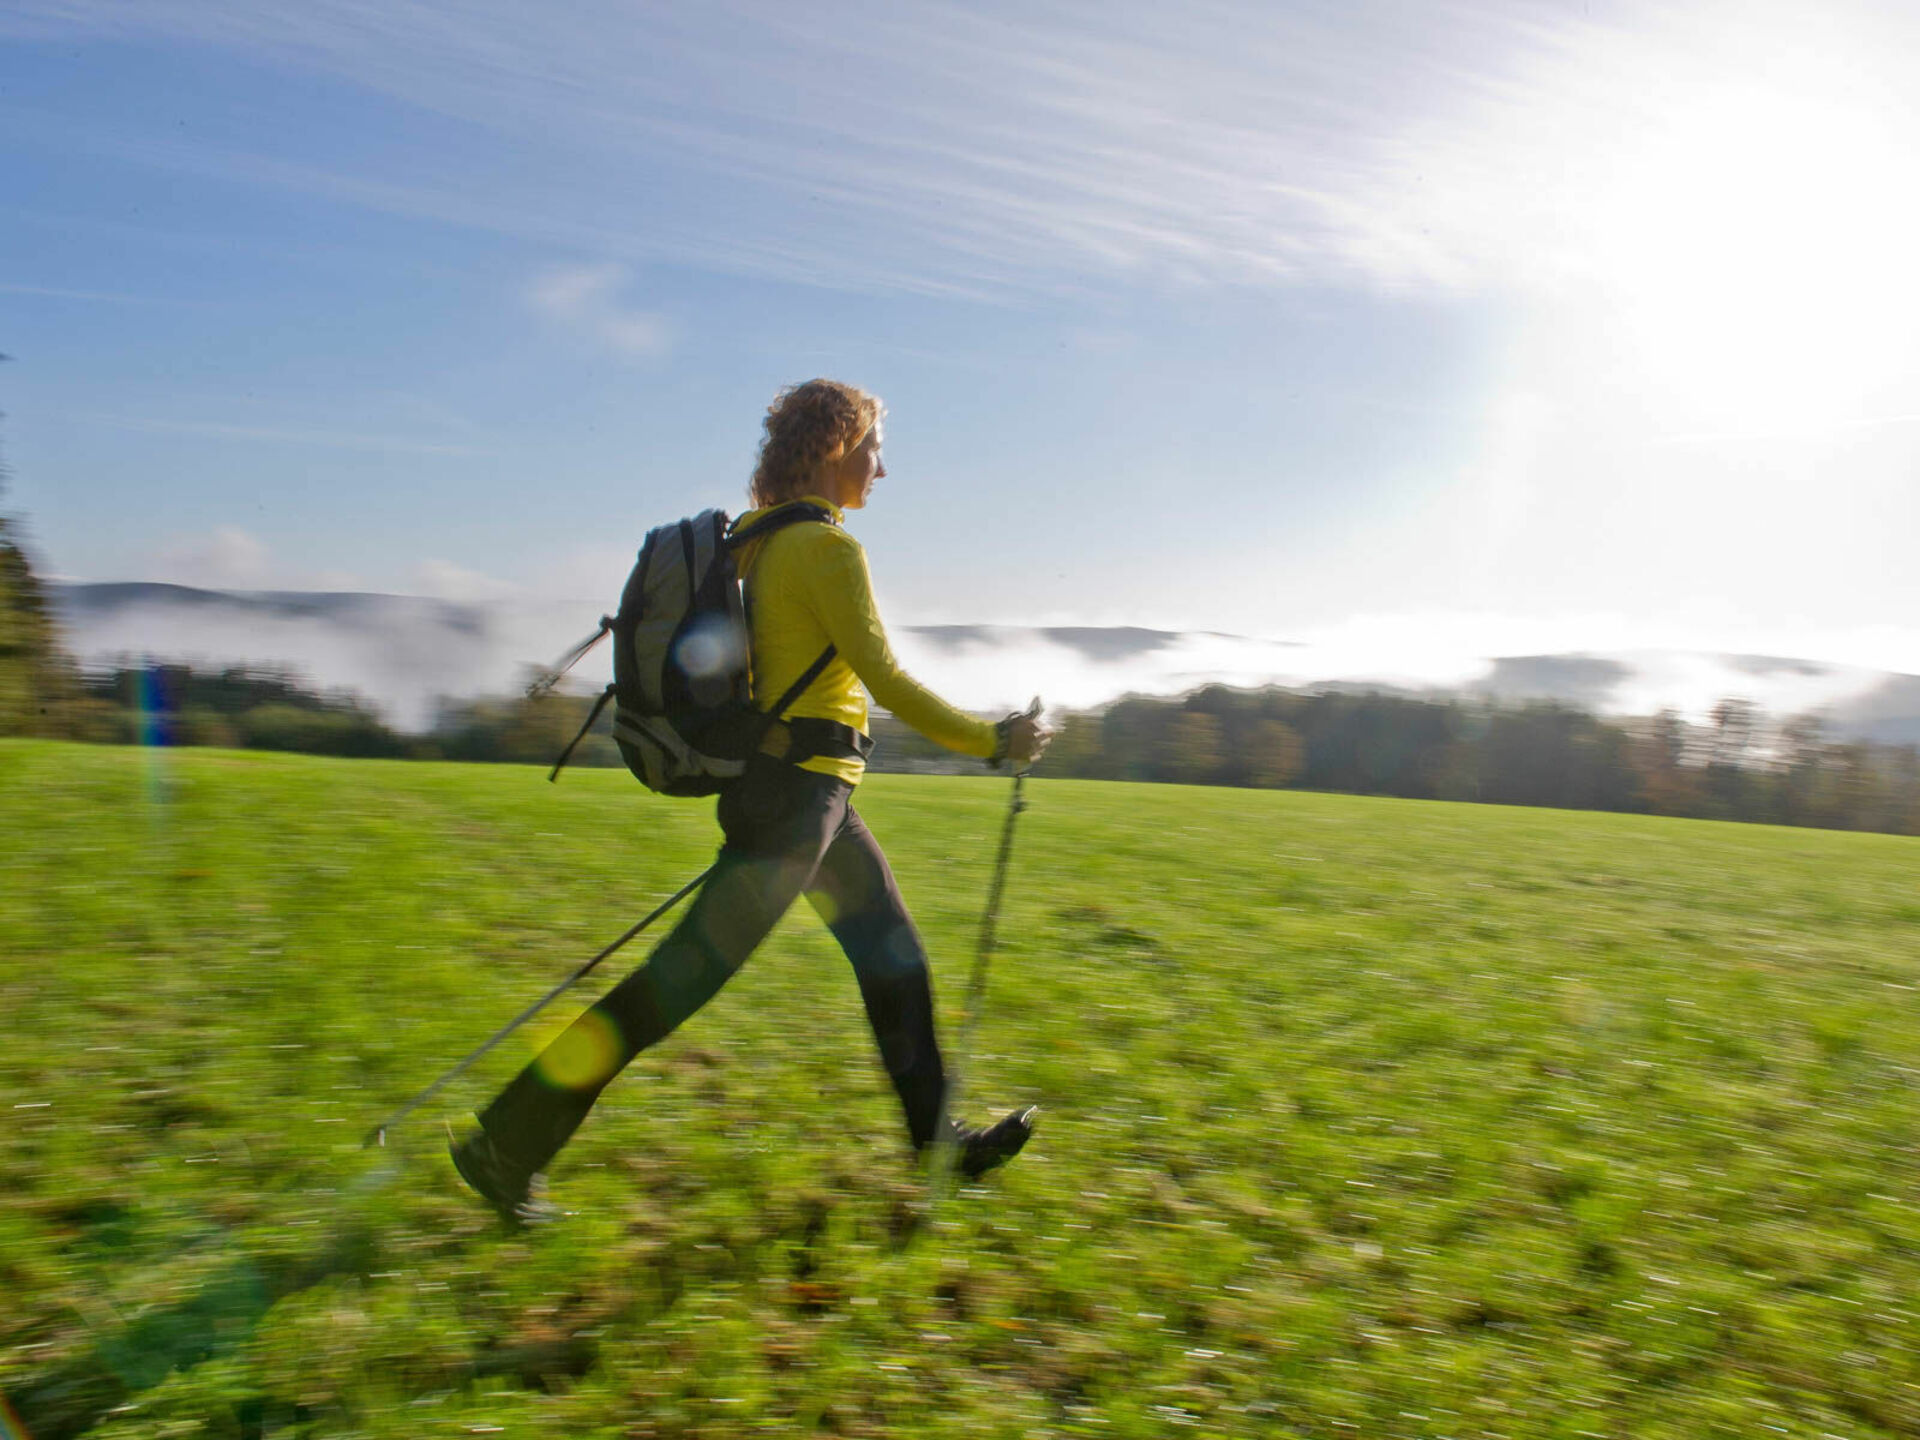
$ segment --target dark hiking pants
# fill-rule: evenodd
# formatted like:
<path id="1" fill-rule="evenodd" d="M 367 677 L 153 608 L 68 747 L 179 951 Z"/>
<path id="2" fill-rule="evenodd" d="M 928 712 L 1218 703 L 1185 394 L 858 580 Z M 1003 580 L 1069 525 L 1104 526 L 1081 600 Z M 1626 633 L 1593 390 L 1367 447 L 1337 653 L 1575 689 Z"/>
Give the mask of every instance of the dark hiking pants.
<path id="1" fill-rule="evenodd" d="M 758 756 L 719 800 L 718 817 L 725 837 L 714 872 L 697 893 L 688 912 L 648 959 L 538 1055 L 479 1116 L 484 1130 L 509 1160 L 530 1172 L 543 1169 L 585 1118 L 601 1091 L 636 1054 L 662 1039 L 718 992 L 802 892 L 823 917 L 852 964 L 884 1064 L 900 1097 L 913 1146 L 924 1149 L 940 1124 L 944 1079 L 935 1033 L 927 957 L 882 851 L 851 805 L 848 782 Z"/>

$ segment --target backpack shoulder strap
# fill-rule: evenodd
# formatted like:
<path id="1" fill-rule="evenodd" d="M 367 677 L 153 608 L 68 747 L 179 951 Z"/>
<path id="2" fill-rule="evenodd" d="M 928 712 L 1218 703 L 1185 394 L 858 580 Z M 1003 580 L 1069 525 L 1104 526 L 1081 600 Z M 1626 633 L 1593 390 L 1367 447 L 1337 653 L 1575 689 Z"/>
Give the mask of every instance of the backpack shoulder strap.
<path id="1" fill-rule="evenodd" d="M 733 548 L 801 522 L 835 523 L 833 513 L 823 506 L 807 503 L 789 503 L 775 509 L 744 527 L 737 524 L 728 532 L 727 545 Z M 783 719 L 787 710 L 824 671 L 836 655 L 837 649 L 831 642 L 787 689 L 766 715 L 762 730 Z"/>
<path id="2" fill-rule="evenodd" d="M 767 714 L 767 726 L 782 719 L 786 711 L 825 670 L 837 653 L 836 647 L 830 642 L 820 654 L 785 691 L 776 704 Z"/>
<path id="3" fill-rule="evenodd" d="M 726 542 L 731 549 L 796 523 L 811 522 L 835 524 L 832 512 L 821 506 L 808 503 L 789 503 L 776 508 L 743 527 L 736 521 L 727 533 Z"/>

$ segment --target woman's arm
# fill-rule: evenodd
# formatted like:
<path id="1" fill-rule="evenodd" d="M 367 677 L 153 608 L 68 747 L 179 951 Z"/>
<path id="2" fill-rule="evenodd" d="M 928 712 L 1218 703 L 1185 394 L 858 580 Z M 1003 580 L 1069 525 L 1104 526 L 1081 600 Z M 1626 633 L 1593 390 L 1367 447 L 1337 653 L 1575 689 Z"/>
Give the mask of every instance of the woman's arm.
<path id="1" fill-rule="evenodd" d="M 822 565 L 812 570 L 813 609 L 837 651 L 878 704 L 917 732 L 949 749 L 984 760 L 995 755 L 999 740 L 997 725 L 962 712 L 906 674 L 894 656 L 873 600 L 870 576 L 863 548 L 843 531 L 835 531 Z"/>

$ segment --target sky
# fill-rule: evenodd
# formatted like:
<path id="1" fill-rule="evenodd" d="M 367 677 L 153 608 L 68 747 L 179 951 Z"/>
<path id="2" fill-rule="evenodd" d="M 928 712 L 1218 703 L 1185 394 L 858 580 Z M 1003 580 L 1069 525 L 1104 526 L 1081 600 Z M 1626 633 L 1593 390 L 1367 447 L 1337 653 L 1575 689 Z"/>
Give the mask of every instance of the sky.
<path id="1" fill-rule="evenodd" d="M 349 0 L 11 0 L 0 12 L 0 388 L 12 511 L 46 571 L 69 580 L 159 580 L 238 589 L 347 589 L 485 600 L 607 608 L 647 527 L 708 506 L 741 509 L 764 408 L 781 384 L 830 374 L 885 397 L 887 477 L 851 527 L 867 545 L 883 611 L 894 624 L 1117 624 L 1484 655 L 1658 647 L 1731 650 L 1920 672 L 1920 185 L 1920 10 L 1908 4 L 1132 3 L 811 4 Z"/>

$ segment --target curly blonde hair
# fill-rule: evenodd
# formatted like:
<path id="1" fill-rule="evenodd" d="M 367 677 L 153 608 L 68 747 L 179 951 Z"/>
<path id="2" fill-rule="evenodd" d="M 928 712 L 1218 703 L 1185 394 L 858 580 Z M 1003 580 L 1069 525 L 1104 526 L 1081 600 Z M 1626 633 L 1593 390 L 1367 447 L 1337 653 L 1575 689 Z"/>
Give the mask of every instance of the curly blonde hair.
<path id="1" fill-rule="evenodd" d="M 817 483 L 820 466 L 843 457 L 880 423 L 885 411 L 879 398 L 848 384 L 824 379 L 815 379 L 783 389 L 769 408 L 764 421 L 765 435 L 749 488 L 750 499 L 757 508 L 777 505 L 804 496 Z"/>

